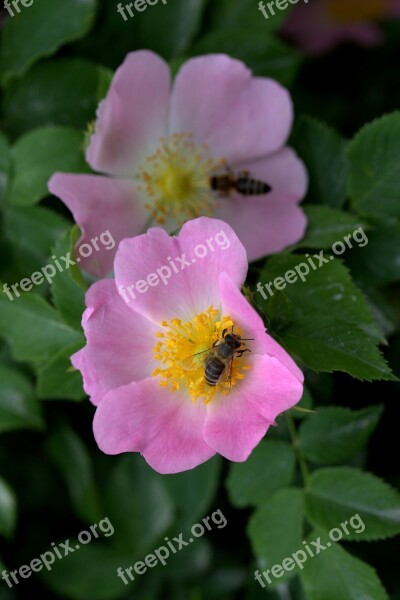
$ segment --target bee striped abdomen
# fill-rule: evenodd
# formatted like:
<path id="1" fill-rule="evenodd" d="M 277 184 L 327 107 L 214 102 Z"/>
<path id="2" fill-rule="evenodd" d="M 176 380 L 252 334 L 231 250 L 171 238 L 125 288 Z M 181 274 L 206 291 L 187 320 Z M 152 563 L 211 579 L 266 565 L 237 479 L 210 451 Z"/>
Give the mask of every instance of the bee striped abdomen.
<path id="1" fill-rule="evenodd" d="M 238 178 L 235 186 L 237 191 L 238 192 L 245 196 L 258 195 L 266 194 L 271 191 L 271 187 L 266 183 L 262 181 L 243 176 Z"/>
<path id="2" fill-rule="evenodd" d="M 211 386 L 216 386 L 219 380 L 224 372 L 226 367 L 224 363 L 216 357 L 210 357 L 206 362 L 205 366 L 204 375 L 207 384 Z"/>

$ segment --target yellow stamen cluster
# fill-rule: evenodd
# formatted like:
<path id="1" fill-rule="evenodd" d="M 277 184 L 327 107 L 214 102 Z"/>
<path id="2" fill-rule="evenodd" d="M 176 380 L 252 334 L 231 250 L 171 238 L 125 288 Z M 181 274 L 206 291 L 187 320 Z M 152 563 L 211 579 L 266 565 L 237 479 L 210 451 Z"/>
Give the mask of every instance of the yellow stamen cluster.
<path id="1" fill-rule="evenodd" d="M 222 333 L 224 329 L 231 330 L 234 326 L 234 332 L 240 335 L 240 331 L 229 316 L 221 317 L 220 312 L 211 306 L 205 312 L 198 315 L 190 322 L 183 322 L 179 319 L 162 322 L 163 330 L 156 334 L 159 339 L 154 349 L 154 357 L 163 365 L 155 369 L 152 375 L 160 377 L 160 385 L 174 391 L 186 388 L 194 403 L 198 398 L 207 403 L 211 401 L 217 392 L 227 393 L 236 385 L 237 381 L 244 378 L 242 371 L 250 368 L 245 358 L 233 359 L 231 381 L 220 382 L 216 387 L 211 387 L 206 383 L 204 375 L 204 363 L 215 342 L 222 339 Z"/>
<path id="2" fill-rule="evenodd" d="M 223 161 L 209 158 L 207 146 L 198 146 L 192 142 L 192 134 L 174 134 L 160 140 L 160 145 L 154 154 L 148 157 L 145 164 L 139 169 L 138 177 L 141 181 L 149 198 L 149 202 L 146 206 L 150 211 L 154 219 L 159 223 L 163 223 L 171 216 L 179 225 L 189 219 L 204 215 L 211 215 L 215 204 L 215 199 L 210 186 L 210 178 L 213 172 L 221 168 Z"/>
<path id="3" fill-rule="evenodd" d="M 339 23 L 346 24 L 374 21 L 378 20 L 386 14 L 389 8 L 389 0 L 328 0 L 327 5 L 328 14 L 330 18 Z"/>

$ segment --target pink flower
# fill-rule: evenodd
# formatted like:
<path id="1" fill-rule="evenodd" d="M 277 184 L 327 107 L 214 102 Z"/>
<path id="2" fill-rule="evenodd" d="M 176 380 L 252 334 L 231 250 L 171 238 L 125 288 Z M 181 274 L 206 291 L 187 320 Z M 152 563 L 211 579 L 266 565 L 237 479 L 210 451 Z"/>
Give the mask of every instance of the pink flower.
<path id="1" fill-rule="evenodd" d="M 375 45 L 381 42 L 383 36 L 377 22 L 386 18 L 400 15 L 400 0 L 313 0 L 307 4 L 301 1 L 290 14 L 282 29 L 283 34 L 294 41 L 301 49 L 310 54 L 319 54 L 330 50 L 340 43 L 351 42 L 365 46 Z"/>
<path id="2" fill-rule="evenodd" d="M 161 228 L 151 228 L 147 234 L 121 241 L 115 259 L 115 279 L 106 279 L 93 284 L 86 296 L 87 308 L 82 318 L 88 344 L 72 357 L 73 364 L 83 374 L 84 388 L 97 408 L 94 420 L 94 435 L 101 450 L 106 453 L 141 452 L 151 467 L 161 473 L 175 473 L 193 468 L 218 453 L 233 461 L 244 461 L 263 437 L 277 416 L 297 403 L 302 395 L 303 375 L 291 358 L 266 332 L 262 320 L 240 292 L 247 270 L 246 251 L 227 223 L 203 217 L 186 223 L 177 237 L 171 237 Z M 204 375 L 204 361 L 215 342 L 221 342 L 225 329 L 248 340 L 242 342 L 242 349 L 251 350 L 232 360 L 231 378 L 225 377 L 214 387 L 207 384 Z"/>
<path id="3" fill-rule="evenodd" d="M 150 222 L 162 223 L 167 231 L 174 231 L 187 220 L 202 215 L 219 217 L 232 225 L 245 247 L 251 260 L 279 251 L 299 240 L 305 231 L 306 219 L 298 204 L 306 193 L 307 177 L 303 164 L 285 143 L 291 130 L 293 115 L 292 103 L 287 90 L 271 79 L 255 78 L 242 62 L 223 55 L 209 55 L 188 60 L 180 70 L 171 89 L 169 66 L 160 58 L 148 50 L 130 53 L 116 73 L 106 98 L 99 106 L 96 127 L 86 154 L 89 165 L 100 175 L 54 174 L 49 183 L 49 190 L 68 206 L 82 231 L 81 244 L 109 229 L 117 242 L 145 231 Z M 211 189 L 211 177 L 216 174 L 226 174 L 228 166 L 236 174 L 247 169 L 252 177 L 268 183 L 273 190 L 268 194 L 247 196 L 231 192 L 224 197 Z M 102 249 L 80 263 L 92 275 L 104 276 L 111 270 L 115 252 Z"/>

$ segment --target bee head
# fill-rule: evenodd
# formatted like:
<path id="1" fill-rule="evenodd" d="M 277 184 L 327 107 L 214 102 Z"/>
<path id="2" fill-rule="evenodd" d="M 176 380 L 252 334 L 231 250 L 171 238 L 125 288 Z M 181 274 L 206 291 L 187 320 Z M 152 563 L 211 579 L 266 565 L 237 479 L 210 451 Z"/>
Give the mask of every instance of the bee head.
<path id="1" fill-rule="evenodd" d="M 228 344 L 229 347 L 236 350 L 236 349 L 240 348 L 242 344 L 241 337 L 238 335 L 231 333 L 230 334 L 226 334 L 224 337 L 224 341 Z"/>

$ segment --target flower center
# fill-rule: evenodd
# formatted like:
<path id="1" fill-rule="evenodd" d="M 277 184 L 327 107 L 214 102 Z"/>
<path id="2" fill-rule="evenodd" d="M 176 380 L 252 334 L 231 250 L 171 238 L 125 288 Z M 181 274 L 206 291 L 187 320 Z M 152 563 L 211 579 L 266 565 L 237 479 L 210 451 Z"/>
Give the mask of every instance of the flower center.
<path id="1" fill-rule="evenodd" d="M 160 145 L 154 154 L 148 157 L 139 170 L 138 177 L 142 182 L 150 201 L 146 206 L 151 212 L 155 220 L 160 223 L 164 223 L 168 217 L 172 217 L 179 224 L 199 216 L 212 214 L 215 201 L 210 184 L 210 178 L 213 172 L 221 167 L 224 161 L 210 158 L 206 146 L 197 146 L 193 143 L 191 134 L 174 134 L 160 140 Z"/>
<path id="2" fill-rule="evenodd" d="M 241 372 L 250 368 L 245 359 L 247 354 L 240 358 L 226 361 L 226 369 L 216 386 L 210 386 L 205 379 L 205 361 L 215 354 L 214 343 L 222 341 L 222 334 L 225 329 L 231 331 L 233 326 L 235 334 L 240 335 L 239 330 L 229 316 L 221 317 L 220 312 L 211 306 L 206 312 L 198 315 L 190 322 L 183 322 L 179 319 L 162 322 L 163 330 L 156 334 L 159 340 L 154 349 L 154 357 L 161 362 L 162 366 L 156 368 L 152 375 L 160 377 L 160 385 L 174 391 L 186 387 L 193 401 L 200 399 L 208 404 L 218 391 L 227 394 L 245 375 Z"/>
<path id="3" fill-rule="evenodd" d="M 383 17 L 389 8 L 389 4 L 388 0 L 327 0 L 327 8 L 329 17 L 333 20 L 342 24 L 346 24 L 369 21 L 376 21 Z"/>

